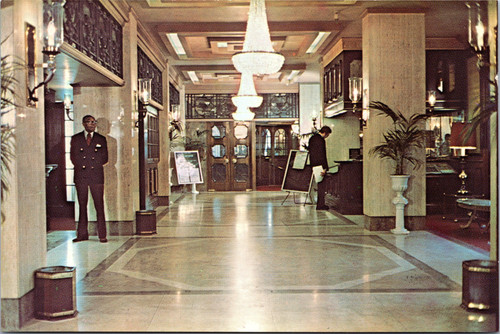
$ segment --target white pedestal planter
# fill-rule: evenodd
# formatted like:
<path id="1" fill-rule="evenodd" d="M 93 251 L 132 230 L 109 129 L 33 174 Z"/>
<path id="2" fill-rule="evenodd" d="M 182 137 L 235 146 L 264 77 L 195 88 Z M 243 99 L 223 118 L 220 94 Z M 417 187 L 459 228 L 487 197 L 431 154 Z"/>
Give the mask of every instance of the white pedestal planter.
<path id="1" fill-rule="evenodd" d="M 396 225 L 394 229 L 391 229 L 391 232 L 395 234 L 409 234 L 409 232 L 404 226 L 404 208 L 408 201 L 403 195 L 406 190 L 408 186 L 408 180 L 411 175 L 391 175 L 392 183 L 392 188 L 396 193 L 396 197 L 393 198 L 392 202 L 396 208 Z"/>

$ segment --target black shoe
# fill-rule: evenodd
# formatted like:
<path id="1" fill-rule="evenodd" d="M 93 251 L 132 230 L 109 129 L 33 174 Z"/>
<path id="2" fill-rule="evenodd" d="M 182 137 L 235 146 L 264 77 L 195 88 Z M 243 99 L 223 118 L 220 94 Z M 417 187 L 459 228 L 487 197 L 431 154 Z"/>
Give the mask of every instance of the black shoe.
<path id="1" fill-rule="evenodd" d="M 107 238 L 102 238 L 98 240 L 102 243 L 107 243 L 108 242 Z"/>
<path id="2" fill-rule="evenodd" d="M 87 238 L 80 238 L 78 237 L 72 240 L 73 243 L 74 241 L 74 243 L 88 240 L 88 236 Z"/>
<path id="3" fill-rule="evenodd" d="M 330 208 L 327 206 L 323 206 L 319 207 L 316 207 L 316 210 L 327 210 Z"/>

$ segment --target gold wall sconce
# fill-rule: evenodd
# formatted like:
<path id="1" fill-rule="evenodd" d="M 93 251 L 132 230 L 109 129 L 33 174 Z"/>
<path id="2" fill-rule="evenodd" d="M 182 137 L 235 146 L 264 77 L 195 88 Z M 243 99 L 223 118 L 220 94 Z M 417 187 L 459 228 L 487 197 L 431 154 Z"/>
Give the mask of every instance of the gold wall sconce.
<path id="1" fill-rule="evenodd" d="M 70 121 L 73 121 L 73 119 L 70 114 L 73 103 L 73 102 L 71 99 L 71 95 L 69 94 L 65 94 L 63 102 L 65 111 L 67 116 Z"/>
<path id="2" fill-rule="evenodd" d="M 466 5 L 468 8 L 468 41 L 471 47 L 476 54 L 478 58 L 478 65 L 480 66 L 484 65 L 485 58 L 488 56 L 486 54 L 488 46 L 488 27 L 487 4 L 477 1 L 479 2 L 467 2 Z"/>
<path id="3" fill-rule="evenodd" d="M 63 42 L 63 28 L 64 8 L 65 0 L 44 0 L 43 9 L 43 54 L 48 55 L 48 62 L 41 64 L 35 64 L 35 44 L 36 29 L 27 23 L 26 28 L 26 50 L 28 70 L 28 79 L 27 83 L 28 95 L 28 105 L 35 106 L 38 99 L 36 95 L 36 90 L 41 87 L 49 83 L 53 78 L 56 69 L 55 60 L 56 55 L 60 52 L 59 48 Z M 46 68 L 48 72 L 44 80 L 38 84 L 35 84 L 36 80 L 35 71 L 36 66 Z M 29 86 L 34 85 L 32 89 Z"/>

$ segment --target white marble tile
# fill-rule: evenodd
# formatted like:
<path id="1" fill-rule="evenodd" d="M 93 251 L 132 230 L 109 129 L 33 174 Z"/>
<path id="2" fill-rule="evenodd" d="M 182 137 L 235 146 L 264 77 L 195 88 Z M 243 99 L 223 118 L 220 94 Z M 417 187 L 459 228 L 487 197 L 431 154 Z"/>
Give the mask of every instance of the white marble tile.
<path id="1" fill-rule="evenodd" d="M 55 321 L 32 320 L 22 329 L 26 331 L 79 331 L 178 332 L 185 331 L 326 332 L 477 332 L 494 330 L 496 314 L 479 314 L 461 309 L 461 265 L 464 260 L 488 257 L 484 254 L 424 231 L 413 231 L 407 236 L 396 236 L 388 232 L 367 231 L 363 227 L 363 216 L 346 216 L 352 223 L 325 211 L 318 212 L 311 206 L 281 204 L 286 194 L 279 192 L 251 192 L 247 193 L 206 193 L 181 195 L 169 208 L 162 208 L 156 234 L 151 236 L 109 237 L 109 244 L 100 244 L 97 239 L 76 244 L 66 241 L 48 252 L 48 264 L 77 266 L 77 306 L 79 313 L 75 318 Z"/>

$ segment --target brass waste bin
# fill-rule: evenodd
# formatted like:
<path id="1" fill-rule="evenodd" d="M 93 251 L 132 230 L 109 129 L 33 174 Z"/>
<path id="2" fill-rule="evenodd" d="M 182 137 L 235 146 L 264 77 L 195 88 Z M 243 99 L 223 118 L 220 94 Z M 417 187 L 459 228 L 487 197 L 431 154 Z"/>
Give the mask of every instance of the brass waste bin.
<path id="1" fill-rule="evenodd" d="M 462 297 L 462 302 L 461 306 L 468 311 L 482 311 L 493 312 L 498 309 L 498 261 L 482 260 L 470 260 L 468 261 L 464 261 L 462 265 L 463 272 Z"/>
<path id="2" fill-rule="evenodd" d="M 74 316 L 77 312 L 76 307 L 76 267 L 53 266 L 41 268 L 35 271 L 35 317 L 39 319 L 52 319 L 62 317 Z"/>
<path id="3" fill-rule="evenodd" d="M 141 235 L 145 235 L 156 234 L 156 211 L 152 210 L 140 210 L 136 212 L 136 234 Z"/>

